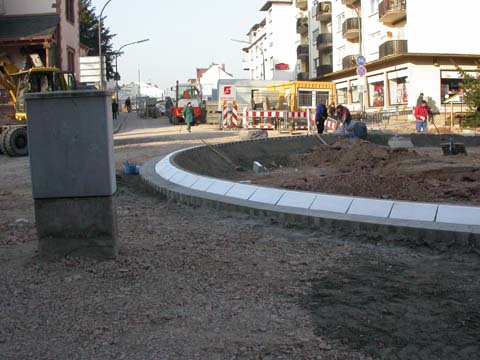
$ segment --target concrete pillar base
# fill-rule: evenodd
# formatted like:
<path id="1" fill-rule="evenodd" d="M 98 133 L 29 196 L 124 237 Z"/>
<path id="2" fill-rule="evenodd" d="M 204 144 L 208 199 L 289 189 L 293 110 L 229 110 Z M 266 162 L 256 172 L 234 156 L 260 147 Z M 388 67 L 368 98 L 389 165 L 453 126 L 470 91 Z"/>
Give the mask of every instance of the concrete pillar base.
<path id="1" fill-rule="evenodd" d="M 113 196 L 105 196 L 101 197 L 68 198 L 58 199 L 34 199 L 37 235 L 39 239 L 39 251 L 42 256 L 85 256 L 109 258 L 115 258 L 119 248 L 115 201 Z"/>

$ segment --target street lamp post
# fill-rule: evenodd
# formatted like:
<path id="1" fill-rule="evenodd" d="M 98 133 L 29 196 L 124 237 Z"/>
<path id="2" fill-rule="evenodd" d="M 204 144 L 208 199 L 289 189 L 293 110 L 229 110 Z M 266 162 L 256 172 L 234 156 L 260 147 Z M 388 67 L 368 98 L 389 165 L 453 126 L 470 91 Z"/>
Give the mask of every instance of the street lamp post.
<path id="1" fill-rule="evenodd" d="M 357 8 L 354 8 L 354 9 L 357 19 L 359 26 L 359 55 L 363 57 L 363 41 L 362 30 L 363 32 L 362 20 Z M 361 113 L 363 118 L 365 111 L 365 101 L 364 97 L 365 91 L 363 84 L 361 84 L 362 85 L 362 89 L 360 99 Z M 359 85 L 360 85 L 360 81 L 359 80 Z M 363 83 L 363 79 L 362 82 Z"/>
<path id="2" fill-rule="evenodd" d="M 115 56 L 115 73 L 116 71 L 115 78 L 116 84 L 115 88 L 116 98 L 117 104 L 118 102 L 118 82 L 119 78 L 118 67 L 118 56 L 122 55 L 121 54 L 121 50 L 128 46 L 145 42 L 149 41 L 150 39 L 146 38 L 148 39 L 144 39 L 137 41 L 125 44 L 126 45 L 121 46 L 118 50 L 114 52 Z"/>
<path id="3" fill-rule="evenodd" d="M 264 52 L 262 48 L 262 46 L 257 47 L 260 49 L 262 57 L 262 64 L 263 76 L 263 80 L 265 80 L 265 75 L 266 77 L 265 70 L 265 59 Z M 245 43 L 250 45 L 253 46 L 254 44 L 250 42 L 242 40 L 232 39 L 230 40 L 232 41 L 241 43 Z"/>
<path id="4" fill-rule="evenodd" d="M 98 20 L 98 51 L 100 63 L 100 89 L 103 90 L 105 86 L 104 81 L 104 68 L 102 58 L 102 40 L 101 36 L 102 26 L 102 18 L 103 12 L 108 4 L 113 0 L 108 0 L 104 5 L 101 10 Z"/>

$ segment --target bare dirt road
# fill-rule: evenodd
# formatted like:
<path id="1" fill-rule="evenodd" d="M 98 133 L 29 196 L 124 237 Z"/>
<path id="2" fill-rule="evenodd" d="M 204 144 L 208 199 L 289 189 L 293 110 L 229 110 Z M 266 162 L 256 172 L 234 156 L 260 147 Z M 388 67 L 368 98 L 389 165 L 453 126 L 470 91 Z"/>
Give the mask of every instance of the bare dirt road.
<path id="1" fill-rule="evenodd" d="M 349 232 L 313 231 L 306 229 L 282 228 L 269 219 L 253 219 L 240 215 L 178 205 L 151 195 L 140 183 L 138 177 L 121 175 L 120 169 L 124 160 L 142 162 L 152 157 L 199 143 L 203 137 L 212 142 L 228 141 L 236 138 L 206 127 L 194 128 L 190 135 L 166 124 L 166 120 L 138 120 L 130 117 L 116 136 L 118 183 L 117 201 L 121 246 L 120 254 L 115 261 L 64 258 L 48 262 L 39 258 L 35 251 L 36 239 L 27 159 L 0 158 L 0 359 L 361 359 L 478 359 L 480 325 L 480 258 L 458 254 L 435 254 L 427 249 L 412 249 L 385 245 L 381 239 L 358 236 Z"/>

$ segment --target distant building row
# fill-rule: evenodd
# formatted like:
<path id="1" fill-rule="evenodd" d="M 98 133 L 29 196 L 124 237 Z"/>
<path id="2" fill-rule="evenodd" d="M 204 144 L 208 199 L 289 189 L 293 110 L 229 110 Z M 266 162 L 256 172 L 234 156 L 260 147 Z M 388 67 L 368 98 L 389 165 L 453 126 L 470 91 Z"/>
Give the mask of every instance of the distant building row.
<path id="1" fill-rule="evenodd" d="M 433 107 L 440 108 L 443 103 L 454 95 L 462 92 L 462 80 L 457 67 L 470 71 L 478 71 L 480 64 L 480 43 L 473 41 L 471 35 L 477 33 L 476 0 L 469 0 L 441 5 L 436 1 L 400 0 L 336 0 L 326 1 L 310 0 L 282 1 L 266 1 L 260 10 L 266 13 L 265 19 L 251 28 L 247 34 L 249 45 L 244 48 L 246 55 L 243 64 L 252 79 L 282 80 L 287 79 L 333 81 L 336 87 L 337 103 L 348 104 L 351 109 L 358 110 L 363 109 L 370 110 L 407 108 L 415 105 L 417 96 L 422 92 L 429 98 Z M 360 54 L 366 59 L 366 72 L 364 76 L 357 75 L 357 59 Z"/>

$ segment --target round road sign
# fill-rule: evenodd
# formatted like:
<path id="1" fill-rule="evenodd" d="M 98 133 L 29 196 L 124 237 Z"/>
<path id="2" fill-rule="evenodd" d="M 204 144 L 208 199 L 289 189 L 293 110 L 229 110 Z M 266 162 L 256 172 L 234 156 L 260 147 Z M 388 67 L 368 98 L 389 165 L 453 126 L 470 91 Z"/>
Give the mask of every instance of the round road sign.
<path id="1" fill-rule="evenodd" d="M 356 61 L 357 65 L 362 66 L 366 64 L 366 58 L 364 56 L 360 55 L 356 58 Z"/>
<path id="2" fill-rule="evenodd" d="M 365 76 L 365 75 L 367 71 L 366 67 L 364 66 L 358 66 L 356 70 L 357 75 L 361 77 Z"/>

